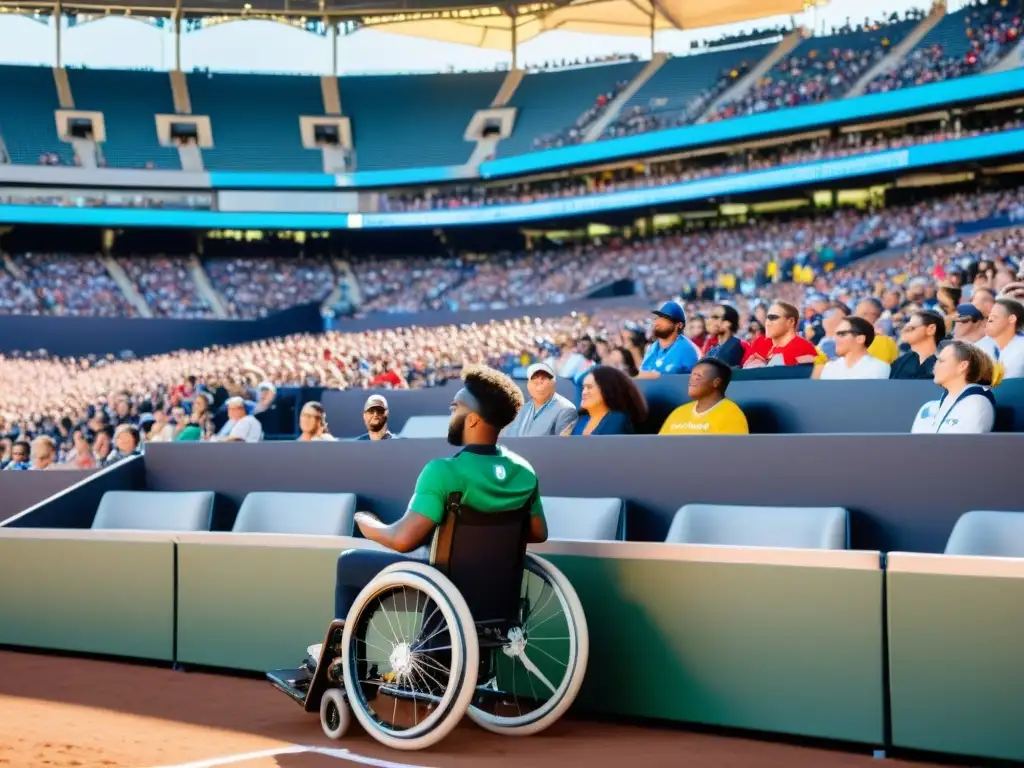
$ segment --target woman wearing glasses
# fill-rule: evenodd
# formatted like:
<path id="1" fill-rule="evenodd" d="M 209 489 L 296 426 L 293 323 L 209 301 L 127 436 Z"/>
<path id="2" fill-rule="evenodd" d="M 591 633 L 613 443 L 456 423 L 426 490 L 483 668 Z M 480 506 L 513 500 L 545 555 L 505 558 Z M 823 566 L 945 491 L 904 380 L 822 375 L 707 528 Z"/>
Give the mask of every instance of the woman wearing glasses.
<path id="1" fill-rule="evenodd" d="M 926 403 L 919 411 L 912 426 L 912 433 L 967 434 L 991 433 L 995 422 L 995 400 L 988 387 L 993 383 L 994 363 L 988 355 L 975 345 L 961 341 L 952 341 L 945 345 L 939 354 L 934 367 L 934 382 L 945 390 L 939 400 Z"/>

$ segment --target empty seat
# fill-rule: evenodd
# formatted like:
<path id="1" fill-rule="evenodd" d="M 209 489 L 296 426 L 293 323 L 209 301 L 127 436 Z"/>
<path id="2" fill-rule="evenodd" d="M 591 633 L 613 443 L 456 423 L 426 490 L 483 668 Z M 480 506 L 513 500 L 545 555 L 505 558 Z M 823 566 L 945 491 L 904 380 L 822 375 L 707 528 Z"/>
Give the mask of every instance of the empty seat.
<path id="1" fill-rule="evenodd" d="M 542 500 L 550 539 L 572 540 L 607 541 L 624 540 L 625 529 L 624 502 L 618 498 L 587 498 L 542 496 Z"/>
<path id="2" fill-rule="evenodd" d="M 92 524 L 92 529 L 107 529 L 170 531 L 210 531 L 214 500 L 213 491 L 192 492 L 112 491 L 108 491 L 103 495 Z"/>
<path id="3" fill-rule="evenodd" d="M 945 553 L 951 555 L 985 556 L 996 557 L 1024 557 L 1024 512 L 992 511 L 969 511 L 960 517 L 954 527 L 946 546 Z"/>
<path id="4" fill-rule="evenodd" d="M 278 492 L 254 492 L 247 494 L 240 508 L 232 530 L 241 533 L 259 533 L 325 535 L 351 535 L 353 531 L 353 517 L 356 510 L 356 495 L 349 493 L 300 493 Z"/>
<path id="5" fill-rule="evenodd" d="M 408 419 L 398 435 L 403 438 L 431 438 L 446 437 L 448 433 L 448 427 L 450 420 L 450 416 L 413 416 Z"/>
<path id="6" fill-rule="evenodd" d="M 819 549 L 847 549 L 849 544 L 849 515 L 846 509 L 839 507 L 789 507 L 692 504 L 683 507 L 676 513 L 665 541 L 675 543 Z"/>

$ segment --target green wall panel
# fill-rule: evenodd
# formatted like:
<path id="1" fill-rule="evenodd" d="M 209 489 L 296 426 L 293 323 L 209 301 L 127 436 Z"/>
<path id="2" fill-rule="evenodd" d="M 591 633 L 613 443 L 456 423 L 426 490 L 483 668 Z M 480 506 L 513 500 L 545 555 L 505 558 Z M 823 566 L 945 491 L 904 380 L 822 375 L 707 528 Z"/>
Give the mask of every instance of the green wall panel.
<path id="1" fill-rule="evenodd" d="M 300 664 L 307 645 L 321 642 L 333 615 L 335 574 L 339 550 L 285 546 L 225 545 L 181 543 L 179 547 L 178 662 L 238 669 L 261 671 Z"/>
<path id="2" fill-rule="evenodd" d="M 883 742 L 882 617 L 882 571 L 789 566 L 551 556 L 575 586 L 585 607 L 591 636 L 591 658 L 579 704 L 589 709 L 623 715 L 668 719 L 879 744 Z"/>
<path id="3" fill-rule="evenodd" d="M 174 543 L 168 542 L 102 541 L 82 539 L 34 539 L 0 537 L 0 644 L 5 644 L 172 661 L 174 602 Z"/>
<path id="4" fill-rule="evenodd" d="M 959 754 L 1024 761 L 1024 579 L 896 572 L 888 574 L 888 595 L 892 737 L 895 746 Z"/>

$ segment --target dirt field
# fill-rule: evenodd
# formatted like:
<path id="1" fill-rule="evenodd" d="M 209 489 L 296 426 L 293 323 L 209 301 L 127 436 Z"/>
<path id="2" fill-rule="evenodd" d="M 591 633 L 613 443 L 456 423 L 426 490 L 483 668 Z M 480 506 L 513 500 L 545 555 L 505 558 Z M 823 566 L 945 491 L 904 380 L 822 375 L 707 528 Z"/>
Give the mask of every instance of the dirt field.
<path id="1" fill-rule="evenodd" d="M 652 768 L 801 768 L 840 768 L 877 765 L 867 748 L 861 755 L 669 729 L 592 723 L 569 719 L 540 736 L 516 739 L 487 734 L 467 722 L 437 748 L 417 753 L 398 752 L 379 746 L 354 723 L 345 741 L 331 742 L 322 735 L 318 721 L 263 681 L 46 655 L 0 652 L 0 766 L 7 768 L 121 767 L 130 768 L 214 768 L 223 764 L 247 768 L 351 768 L 356 764 L 385 768 L 495 768 L 514 765 L 529 768 L 605 767 Z M 886 760 L 888 768 L 926 764 Z"/>

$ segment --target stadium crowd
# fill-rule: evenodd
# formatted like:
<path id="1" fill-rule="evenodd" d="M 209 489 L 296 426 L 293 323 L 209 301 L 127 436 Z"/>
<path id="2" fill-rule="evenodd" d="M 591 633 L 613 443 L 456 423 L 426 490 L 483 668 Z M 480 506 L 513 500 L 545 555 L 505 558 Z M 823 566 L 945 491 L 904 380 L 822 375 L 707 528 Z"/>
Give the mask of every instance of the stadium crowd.
<path id="1" fill-rule="evenodd" d="M 526 317 L 484 324 L 307 335 L 137 359 L 94 358 L 54 359 L 43 354 L 0 357 L 0 430 L 4 460 L 14 468 L 59 466 L 83 467 L 115 461 L 138 450 L 144 441 L 230 439 L 244 419 L 261 425 L 252 434 L 270 433 L 278 386 L 351 388 L 432 386 L 456 376 L 465 363 L 485 363 L 510 372 L 538 363 L 580 381 L 599 363 L 627 376 L 642 376 L 668 306 L 677 306 L 692 352 L 687 371 L 699 355 L 711 353 L 735 336 L 732 364 L 746 367 L 803 361 L 800 349 L 809 348 L 826 379 L 838 374 L 826 364 L 845 353 L 847 336 L 859 329 L 872 329 L 862 343 L 881 364 L 858 367 L 859 375 L 916 377 L 925 365 L 896 362 L 915 350 L 916 329 L 942 322 L 942 330 L 997 357 L 996 330 L 1024 322 L 1024 312 L 997 298 L 1024 298 L 1021 263 L 1024 228 L 1005 228 L 952 239 L 949 221 L 985 220 L 997 215 L 1024 220 L 1024 196 L 1018 191 L 960 196 L 868 215 L 841 212 L 816 220 L 734 228 L 698 234 L 664 236 L 645 243 L 620 243 L 603 251 L 567 253 L 556 272 L 534 278 L 535 264 L 479 280 L 493 290 L 502 279 L 546 302 L 569 289 L 561 275 L 581 270 L 578 280 L 601 279 L 642 259 L 644 271 L 636 273 L 652 306 L 676 297 L 652 317 L 650 310 L 633 307 L 543 319 Z M 765 248 L 781 254 L 753 285 L 725 282 L 702 262 L 712 244 L 721 250 L 711 259 L 737 254 L 736 263 L 765 263 Z M 809 254 L 822 266 L 834 251 L 881 237 L 910 246 L 902 252 L 868 256 L 832 270 L 807 268 Z M 1004 376 L 1024 376 L 1024 357 L 1014 348 L 1000 358 Z M 793 356 L 776 351 L 796 337 L 812 347 L 793 346 Z M 432 281 L 425 262 L 410 286 Z M 390 275 L 378 262 L 375 274 Z"/>
<path id="2" fill-rule="evenodd" d="M 878 76 L 867 85 L 866 93 L 885 92 L 953 79 L 982 72 L 997 63 L 1019 42 L 1022 31 L 1021 3 L 1001 0 L 975 6 L 964 12 L 964 34 L 969 42 L 968 51 L 962 55 L 949 55 L 939 43 L 913 50 L 898 68 Z"/>
<path id="3" fill-rule="evenodd" d="M 789 165 L 850 157 L 877 152 L 976 137 L 993 133 L 1019 129 L 1023 123 L 1020 118 L 1008 116 L 1004 119 L 955 128 L 945 125 L 901 126 L 898 130 L 854 133 L 775 146 L 746 149 L 727 154 L 632 164 L 621 168 L 569 177 L 491 186 L 473 185 L 441 188 L 417 194 L 381 193 L 381 210 L 394 212 L 455 209 L 496 205 L 523 204 L 553 199 L 661 186 Z"/>

